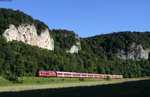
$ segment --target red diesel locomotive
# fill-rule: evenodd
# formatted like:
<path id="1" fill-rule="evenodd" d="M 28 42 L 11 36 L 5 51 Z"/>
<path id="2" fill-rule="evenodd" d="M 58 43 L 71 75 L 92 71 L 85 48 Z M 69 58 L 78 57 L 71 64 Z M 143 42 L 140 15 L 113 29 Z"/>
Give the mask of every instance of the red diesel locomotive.
<path id="1" fill-rule="evenodd" d="M 123 75 L 115 75 L 103 74 L 99 74 L 85 73 L 81 73 L 71 72 L 67 72 L 53 71 L 40 70 L 36 72 L 36 75 L 39 77 L 58 77 L 73 78 L 123 78 Z"/>

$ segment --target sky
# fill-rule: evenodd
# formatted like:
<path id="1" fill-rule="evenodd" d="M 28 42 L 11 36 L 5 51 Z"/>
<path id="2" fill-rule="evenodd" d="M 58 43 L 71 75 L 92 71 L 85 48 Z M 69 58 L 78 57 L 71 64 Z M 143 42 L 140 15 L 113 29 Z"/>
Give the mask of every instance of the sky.
<path id="1" fill-rule="evenodd" d="M 65 29 L 73 31 L 81 37 L 89 37 L 97 35 L 110 33 L 122 31 L 138 31 L 142 32 L 146 31 L 150 31 L 150 0 L 7 0 L 9 1 L 4 0 L 0 0 L 0 8 L 9 8 L 22 11 L 27 14 L 32 16 L 32 17 L 41 21 L 42 21 L 48 25 L 50 29 Z"/>

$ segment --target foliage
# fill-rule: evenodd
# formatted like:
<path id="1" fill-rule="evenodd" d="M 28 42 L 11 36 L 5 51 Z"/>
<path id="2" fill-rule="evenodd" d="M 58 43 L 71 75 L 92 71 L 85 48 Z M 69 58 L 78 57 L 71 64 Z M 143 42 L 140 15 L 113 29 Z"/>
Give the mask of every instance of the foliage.
<path id="1" fill-rule="evenodd" d="M 83 78 L 79 78 L 79 81 L 85 81 L 85 79 Z"/>
<path id="2" fill-rule="evenodd" d="M 26 77 L 31 76 L 35 76 L 35 72 L 38 70 L 44 70 L 63 71 L 82 72 L 89 73 L 112 74 L 120 74 L 125 76 L 123 77 L 137 77 L 150 76 L 150 58 L 147 60 L 143 60 L 138 61 L 132 60 L 124 60 L 117 58 L 117 54 L 119 50 L 130 51 L 130 47 L 133 42 L 140 44 L 145 48 L 150 48 L 150 32 L 121 32 L 109 34 L 94 36 L 95 37 L 84 38 L 78 39 L 73 31 L 63 30 L 54 30 L 53 28 L 50 32 L 55 42 L 55 51 L 50 51 L 33 46 L 25 44 L 22 42 L 14 41 L 10 42 L 6 42 L 6 39 L 0 35 L 0 76 L 7 77 L 13 76 L 15 78 L 26 76 Z M 18 26 L 19 24 L 26 23 L 30 24 L 31 23 L 35 24 L 38 29 L 38 34 L 47 26 L 43 23 L 37 20 L 35 20 L 30 16 L 27 15 L 22 12 L 18 11 L 14 11 L 10 9 L 0 9 L 0 34 L 4 33 L 4 30 L 8 28 L 9 24 L 13 24 Z M 66 50 L 70 48 L 74 44 L 78 41 L 82 42 L 81 43 L 81 50 L 79 53 L 75 54 L 66 53 Z"/>
<path id="3" fill-rule="evenodd" d="M 78 40 L 76 37 L 75 33 L 72 31 L 57 29 L 52 29 L 54 30 L 50 30 L 50 32 L 52 35 L 55 41 L 55 48 L 61 48 L 63 50 L 67 50 L 71 48 Z"/>
<path id="4" fill-rule="evenodd" d="M 37 33 L 39 34 L 44 30 L 46 30 L 44 29 L 49 27 L 44 23 L 38 20 L 34 19 L 30 16 L 18 10 L 15 11 L 11 9 L 0 8 L 0 34 L 1 36 L 8 27 L 9 29 L 9 25 L 12 24 L 16 26 L 19 26 L 21 24 L 34 24 L 37 29 Z"/>
<path id="5" fill-rule="evenodd" d="M 149 59 L 147 60 L 136 61 L 132 60 L 124 60 L 120 59 L 116 56 L 115 52 L 107 52 L 109 51 L 105 49 L 105 47 L 96 46 L 96 43 L 89 43 L 89 38 L 85 39 L 81 39 L 82 49 L 78 54 L 73 54 L 67 53 L 60 48 L 55 50 L 56 51 L 50 51 L 39 48 L 35 46 L 31 46 L 23 43 L 23 42 L 14 41 L 10 42 L 6 42 L 5 38 L 1 36 L 0 39 L 0 65 L 1 69 L 0 70 L 0 75 L 4 76 L 4 74 L 10 74 L 8 73 L 15 75 L 16 77 L 27 76 L 35 76 L 35 72 L 38 70 L 43 70 L 64 71 L 83 72 L 92 73 L 113 74 L 121 74 L 125 76 L 123 77 L 134 77 L 149 76 L 150 72 L 149 73 L 150 69 Z M 84 46 L 88 47 L 89 48 L 84 48 Z M 102 38 L 103 37 L 101 35 L 100 38 Z M 97 49 L 97 48 L 101 48 L 102 49 Z M 103 38 L 105 41 L 106 39 Z M 97 42 L 99 41 L 94 41 Z"/>

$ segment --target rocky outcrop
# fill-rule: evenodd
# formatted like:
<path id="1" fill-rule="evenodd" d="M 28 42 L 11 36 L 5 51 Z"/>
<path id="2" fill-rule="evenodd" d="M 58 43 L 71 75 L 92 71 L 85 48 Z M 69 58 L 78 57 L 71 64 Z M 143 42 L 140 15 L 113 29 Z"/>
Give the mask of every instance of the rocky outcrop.
<path id="1" fill-rule="evenodd" d="M 81 46 L 80 42 L 77 42 L 76 44 L 72 46 L 70 50 L 69 50 L 65 52 L 73 53 L 77 53 L 81 50 Z"/>
<path id="2" fill-rule="evenodd" d="M 144 50 L 142 45 L 141 44 L 137 45 L 136 43 L 132 43 L 131 48 L 130 46 L 130 51 L 126 52 L 123 50 L 121 50 L 121 51 L 118 55 L 119 58 L 126 60 L 131 59 L 139 61 L 141 59 L 148 59 L 149 55 L 149 50 L 148 49 Z"/>
<path id="3" fill-rule="evenodd" d="M 10 25 L 8 29 L 6 29 L 3 35 L 7 40 L 8 41 L 10 41 L 15 40 L 24 42 L 24 43 L 40 47 L 41 48 L 47 49 L 50 50 L 54 50 L 54 41 L 52 37 L 51 37 L 47 28 L 45 31 L 41 32 L 40 36 L 39 34 L 38 36 L 37 31 L 34 25 L 29 25 L 24 24 L 20 25 L 17 29 L 14 25 Z"/>
<path id="4" fill-rule="evenodd" d="M 75 44 L 70 48 L 71 49 L 65 52 L 74 53 L 78 53 L 81 49 L 81 45 L 80 40 L 78 36 L 75 36 L 76 41 L 77 40 L 76 44 Z"/>

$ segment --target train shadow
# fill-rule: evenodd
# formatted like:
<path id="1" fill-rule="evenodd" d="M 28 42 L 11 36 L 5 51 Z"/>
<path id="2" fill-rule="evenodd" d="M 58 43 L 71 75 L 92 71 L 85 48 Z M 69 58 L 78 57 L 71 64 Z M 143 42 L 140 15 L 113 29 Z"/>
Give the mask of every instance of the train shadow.
<path id="1" fill-rule="evenodd" d="M 32 90 L 16 92 L 2 92 L 0 93 L 0 97 L 150 97 L 150 79 L 148 80 L 136 81 L 132 82 L 128 82 L 115 84 L 103 85 L 92 86 L 80 87 L 72 87 L 66 88 L 50 89 L 46 89 Z"/>

